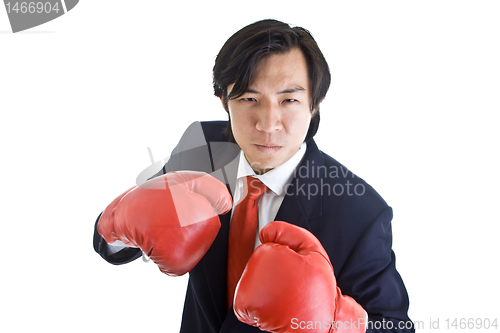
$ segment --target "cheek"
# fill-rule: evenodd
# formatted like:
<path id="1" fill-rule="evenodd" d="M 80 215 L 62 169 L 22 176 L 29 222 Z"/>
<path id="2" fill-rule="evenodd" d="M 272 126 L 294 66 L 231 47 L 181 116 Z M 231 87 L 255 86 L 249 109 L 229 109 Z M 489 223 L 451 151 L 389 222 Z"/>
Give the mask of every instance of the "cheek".
<path id="1" fill-rule="evenodd" d="M 300 112 L 285 118 L 284 121 L 285 125 L 288 129 L 288 130 L 298 134 L 299 133 L 307 133 L 307 131 L 309 127 L 311 119 L 311 115 L 308 111 L 302 112 L 304 111 Z"/>
<path id="2" fill-rule="evenodd" d="M 240 141 L 245 141 L 243 140 L 248 131 L 247 127 L 250 122 L 250 119 L 243 114 L 245 113 L 239 112 L 235 112 L 230 109 L 232 108 L 229 108 L 230 112 L 229 111 L 231 122 L 231 126 L 233 134 L 236 140 L 240 139 Z M 242 143 L 244 142 L 240 142 L 238 143 Z"/>

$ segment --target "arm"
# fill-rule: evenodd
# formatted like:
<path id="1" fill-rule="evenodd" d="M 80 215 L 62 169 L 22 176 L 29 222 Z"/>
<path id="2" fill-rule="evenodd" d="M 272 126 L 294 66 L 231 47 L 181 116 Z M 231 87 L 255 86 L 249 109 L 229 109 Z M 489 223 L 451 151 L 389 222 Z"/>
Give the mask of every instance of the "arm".
<path id="1" fill-rule="evenodd" d="M 228 213 L 232 205 L 232 199 L 225 185 L 213 177 L 205 173 L 188 171 L 173 172 L 154 178 L 139 186 L 135 186 L 123 193 L 110 203 L 100 217 L 96 227 L 98 232 L 107 243 L 112 243 L 118 240 L 129 246 L 137 247 L 156 263 L 161 271 L 167 275 L 180 276 L 191 270 L 204 255 L 217 235 L 220 225 L 218 214 Z"/>
<path id="2" fill-rule="evenodd" d="M 152 178 L 160 176 L 168 172 L 180 170 L 183 166 L 186 170 L 188 167 L 182 164 L 183 160 L 191 160 L 190 156 L 204 156 L 208 153 L 207 144 L 203 145 L 204 142 L 203 137 L 204 137 L 202 128 L 199 122 L 195 122 L 188 127 L 173 151 L 171 157 L 168 161 Z M 98 223 L 102 215 L 102 212 L 96 220 L 94 228 L 93 245 L 94 249 L 103 259 L 112 264 L 117 265 L 125 264 L 133 261 L 142 256 L 142 251 L 138 248 L 126 246 L 122 248 L 114 247 L 106 242 L 104 238 L 99 233 L 97 229 Z M 199 170 L 194 168 L 188 168 L 191 170 Z"/>

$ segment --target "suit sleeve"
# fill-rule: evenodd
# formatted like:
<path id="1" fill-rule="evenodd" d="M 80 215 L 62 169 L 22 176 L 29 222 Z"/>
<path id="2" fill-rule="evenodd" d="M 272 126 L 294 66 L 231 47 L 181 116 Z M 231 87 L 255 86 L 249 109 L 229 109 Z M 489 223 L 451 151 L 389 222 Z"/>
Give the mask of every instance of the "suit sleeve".
<path id="1" fill-rule="evenodd" d="M 359 239 L 349 259 L 339 275 L 339 284 L 342 284 L 341 290 L 349 292 L 368 313 L 368 319 L 367 332 L 371 333 L 378 332 L 414 332 L 413 324 L 407 314 L 409 303 L 408 295 L 402 279 L 396 268 L 396 259 L 392 247 L 392 232 L 391 228 L 392 214 L 392 209 L 387 207 L 372 221 Z"/>

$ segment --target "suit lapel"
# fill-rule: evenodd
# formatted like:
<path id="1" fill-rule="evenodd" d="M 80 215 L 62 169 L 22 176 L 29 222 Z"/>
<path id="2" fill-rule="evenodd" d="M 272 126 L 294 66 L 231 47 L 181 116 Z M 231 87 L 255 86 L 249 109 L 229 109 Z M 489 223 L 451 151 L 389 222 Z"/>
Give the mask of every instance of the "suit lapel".
<path id="1" fill-rule="evenodd" d="M 313 139 L 312 141 L 308 143 L 306 152 L 301 162 L 295 171 L 294 176 L 286 191 L 285 197 L 276 216 L 275 220 L 284 221 L 304 228 L 311 231 L 311 227 L 309 223 L 310 219 L 320 216 L 322 212 L 321 187 L 321 179 L 313 171 L 323 164 L 323 158 Z"/>
<path id="2" fill-rule="evenodd" d="M 290 223 L 304 228 L 310 231 L 310 227 L 307 216 L 304 211 L 303 205 L 297 196 L 291 196 L 287 195 L 284 199 L 274 220 L 277 221 L 282 221 Z"/>

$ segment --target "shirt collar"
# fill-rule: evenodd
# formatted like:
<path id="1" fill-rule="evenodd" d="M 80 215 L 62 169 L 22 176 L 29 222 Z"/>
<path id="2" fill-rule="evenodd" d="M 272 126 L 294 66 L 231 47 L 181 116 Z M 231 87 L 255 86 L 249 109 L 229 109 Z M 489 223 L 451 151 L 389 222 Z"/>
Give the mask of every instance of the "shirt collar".
<path id="1" fill-rule="evenodd" d="M 304 156 L 307 146 L 307 145 L 304 141 L 299 149 L 291 158 L 281 165 L 262 175 L 257 175 L 248 162 L 245 157 L 243 151 L 240 152 L 237 176 L 237 180 L 247 176 L 253 176 L 258 179 L 259 179 L 272 191 L 277 195 L 283 195 L 285 191 L 285 187 L 292 179 L 294 171 Z"/>

